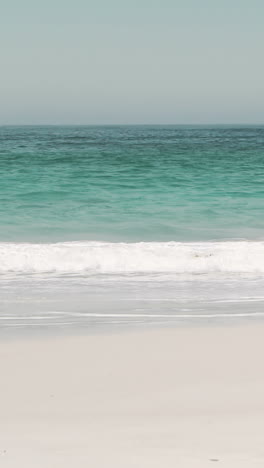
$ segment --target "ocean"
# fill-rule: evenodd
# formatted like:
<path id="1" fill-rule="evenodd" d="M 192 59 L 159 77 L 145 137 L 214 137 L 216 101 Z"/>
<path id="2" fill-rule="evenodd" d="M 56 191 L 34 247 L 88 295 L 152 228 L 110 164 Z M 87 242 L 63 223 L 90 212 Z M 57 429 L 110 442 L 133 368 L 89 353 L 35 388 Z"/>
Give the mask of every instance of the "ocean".
<path id="1" fill-rule="evenodd" d="M 66 329 L 95 330 L 105 327 L 210 323 L 217 321 L 255 320 L 264 316 L 264 126 L 27 126 L 15 127 L 1 126 L 0 132 L 0 325 L 2 330 L 53 330 L 62 331 Z"/>

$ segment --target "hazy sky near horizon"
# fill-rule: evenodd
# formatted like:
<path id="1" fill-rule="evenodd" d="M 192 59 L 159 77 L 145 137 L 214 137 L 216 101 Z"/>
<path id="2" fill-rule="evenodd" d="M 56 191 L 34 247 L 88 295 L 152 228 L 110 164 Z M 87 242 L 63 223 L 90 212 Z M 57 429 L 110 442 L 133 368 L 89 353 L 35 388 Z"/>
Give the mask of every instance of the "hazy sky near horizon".
<path id="1" fill-rule="evenodd" d="M 264 69 L 263 56 L 264 30 L 263 26 L 264 10 L 264 0 L 159 0 L 130 0 L 73 0 L 1 0 L 0 35 L 1 53 L 0 124 L 83 124 L 176 123 L 264 123 Z"/>

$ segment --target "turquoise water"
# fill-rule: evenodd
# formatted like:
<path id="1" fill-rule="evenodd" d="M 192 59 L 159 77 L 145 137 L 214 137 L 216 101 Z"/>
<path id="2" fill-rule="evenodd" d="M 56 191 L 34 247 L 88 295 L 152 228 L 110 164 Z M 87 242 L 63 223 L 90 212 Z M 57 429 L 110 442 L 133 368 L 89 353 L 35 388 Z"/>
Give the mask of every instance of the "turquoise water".
<path id="1" fill-rule="evenodd" d="M 62 329 L 66 327 L 93 328 L 103 325 L 160 324 L 233 319 L 245 317 L 251 320 L 263 316 L 264 305 L 264 127 L 190 127 L 184 126 L 56 127 L 0 127 L 0 329 Z"/>
<path id="2" fill-rule="evenodd" d="M 262 239 L 264 230 L 264 127 L 125 127 L 0 127 L 0 217 L 1 221 L 0 240 L 17 242 L 24 241 L 46 242 L 68 240 L 141 241 L 194 241 L 232 239 Z"/>

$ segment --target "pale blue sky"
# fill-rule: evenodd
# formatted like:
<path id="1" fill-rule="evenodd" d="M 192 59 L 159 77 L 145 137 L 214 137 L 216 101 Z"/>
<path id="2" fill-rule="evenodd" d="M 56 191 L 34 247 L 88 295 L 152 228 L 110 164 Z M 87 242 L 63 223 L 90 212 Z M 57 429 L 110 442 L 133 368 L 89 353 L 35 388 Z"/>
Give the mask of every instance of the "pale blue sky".
<path id="1" fill-rule="evenodd" d="M 263 26 L 264 0 L 162 0 L 143 0 L 139 1 L 103 0 L 92 1 L 86 0 L 1 0 L 0 34 L 1 56 L 0 124 L 58 124 L 197 123 L 264 123 L 264 69 L 263 56 L 264 30 Z"/>

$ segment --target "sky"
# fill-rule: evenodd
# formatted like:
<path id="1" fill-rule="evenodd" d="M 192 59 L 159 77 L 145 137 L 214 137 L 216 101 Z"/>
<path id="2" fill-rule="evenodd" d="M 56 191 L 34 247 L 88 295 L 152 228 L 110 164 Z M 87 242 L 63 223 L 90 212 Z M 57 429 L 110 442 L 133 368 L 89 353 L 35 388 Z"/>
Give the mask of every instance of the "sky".
<path id="1" fill-rule="evenodd" d="M 40 0 L 2 0 L 0 22 L 0 124 L 77 124 L 227 124 L 232 123 L 245 124 L 264 123 L 264 65 L 263 56 L 264 30 L 263 26 L 264 10 L 264 0 L 129 0 Z"/>

